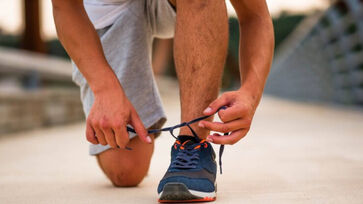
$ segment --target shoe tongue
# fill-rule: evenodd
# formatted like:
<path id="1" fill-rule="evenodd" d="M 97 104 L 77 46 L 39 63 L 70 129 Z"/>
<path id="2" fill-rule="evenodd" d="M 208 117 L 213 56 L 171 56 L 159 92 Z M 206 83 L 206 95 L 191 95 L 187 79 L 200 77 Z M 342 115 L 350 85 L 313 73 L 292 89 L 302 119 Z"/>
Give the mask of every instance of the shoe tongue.
<path id="1" fill-rule="evenodd" d="M 198 143 L 198 140 L 193 136 L 184 135 L 180 135 L 179 134 L 178 139 L 182 145 L 185 141 L 186 143 L 184 144 L 186 145 L 190 145 L 196 143 Z M 187 140 L 189 142 L 186 142 Z"/>

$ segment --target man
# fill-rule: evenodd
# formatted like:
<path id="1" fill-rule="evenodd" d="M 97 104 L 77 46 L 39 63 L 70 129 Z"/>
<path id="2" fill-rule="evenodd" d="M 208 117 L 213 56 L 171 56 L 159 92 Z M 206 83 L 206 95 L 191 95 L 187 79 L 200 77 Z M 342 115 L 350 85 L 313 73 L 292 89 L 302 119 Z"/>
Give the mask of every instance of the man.
<path id="1" fill-rule="evenodd" d="M 158 190 L 160 202 L 175 201 L 209 201 L 215 199 L 215 181 L 216 173 L 215 154 L 209 143 L 222 144 L 234 144 L 247 134 L 255 111 L 261 97 L 273 55 L 273 28 L 266 4 L 264 0 L 231 0 L 237 14 L 241 28 L 240 45 L 240 64 L 241 86 L 238 90 L 224 93 L 217 99 L 218 92 L 227 51 L 228 33 L 228 23 L 226 7 L 224 0 L 87 0 L 53 0 L 53 8 L 54 18 L 59 38 L 75 64 L 73 79 L 80 86 L 83 105 L 87 118 L 86 137 L 91 144 L 90 153 L 97 156 L 100 167 L 114 185 L 120 187 L 135 186 L 141 182 L 148 170 L 154 146 L 153 142 L 156 135 L 148 135 L 146 129 L 160 128 L 165 121 L 165 116 L 154 80 L 151 67 L 151 45 L 154 37 L 165 38 L 171 37 L 175 32 L 174 45 L 174 55 L 177 75 L 179 80 L 181 103 L 181 122 L 190 121 L 202 115 L 213 115 L 222 105 L 228 108 L 218 112 L 223 123 L 211 122 L 212 117 L 207 120 L 180 129 L 179 136 L 172 148 L 172 159 L 169 169 L 159 184 Z M 231 132 L 230 136 L 209 135 L 210 130 L 224 133 Z M 132 126 L 138 135 L 127 132 L 126 125 Z"/>

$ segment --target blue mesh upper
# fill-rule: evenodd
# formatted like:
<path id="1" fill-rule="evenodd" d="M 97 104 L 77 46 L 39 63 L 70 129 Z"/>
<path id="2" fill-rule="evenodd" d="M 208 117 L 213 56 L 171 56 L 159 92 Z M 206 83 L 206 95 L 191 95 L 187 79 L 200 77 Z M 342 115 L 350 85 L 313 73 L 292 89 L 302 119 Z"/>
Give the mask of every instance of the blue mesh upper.
<path id="1" fill-rule="evenodd" d="M 172 147 L 171 152 L 171 162 L 168 169 L 166 174 L 168 177 L 162 179 L 159 184 L 158 189 L 158 194 L 162 191 L 165 184 L 169 182 L 179 182 L 185 184 L 189 189 L 199 191 L 207 192 L 211 192 L 215 191 L 214 185 L 215 181 L 217 168 L 216 169 L 215 155 L 214 151 L 212 147 L 208 142 L 200 143 L 195 141 L 191 141 L 187 142 L 184 146 L 184 150 L 180 148 L 182 146 L 183 140 L 181 140 L 180 144 L 175 143 Z M 194 172 L 195 176 L 191 179 L 190 172 Z M 196 149 L 193 148 L 200 145 L 200 148 Z M 187 171 L 189 175 L 185 175 Z M 175 150 L 174 145 L 176 145 L 176 149 Z"/>

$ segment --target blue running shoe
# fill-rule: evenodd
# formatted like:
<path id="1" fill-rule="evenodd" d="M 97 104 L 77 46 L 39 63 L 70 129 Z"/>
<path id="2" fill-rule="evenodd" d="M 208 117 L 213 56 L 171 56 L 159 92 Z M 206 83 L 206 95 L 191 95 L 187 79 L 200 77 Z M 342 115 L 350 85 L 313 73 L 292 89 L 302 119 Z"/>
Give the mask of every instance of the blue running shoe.
<path id="1" fill-rule="evenodd" d="M 213 201 L 216 199 L 216 173 L 217 169 L 215 159 L 215 153 L 210 143 L 204 140 L 201 140 L 196 137 L 186 136 L 179 136 L 175 142 L 171 149 L 171 163 L 166 173 L 160 182 L 157 190 L 159 195 L 159 202 L 190 202 Z"/>

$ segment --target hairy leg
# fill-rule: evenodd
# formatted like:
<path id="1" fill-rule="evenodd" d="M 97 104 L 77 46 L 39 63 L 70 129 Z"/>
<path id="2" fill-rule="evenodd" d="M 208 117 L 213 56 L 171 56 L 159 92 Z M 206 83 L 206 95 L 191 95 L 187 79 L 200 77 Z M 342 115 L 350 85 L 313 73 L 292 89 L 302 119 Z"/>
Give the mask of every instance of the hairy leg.
<path id="1" fill-rule="evenodd" d="M 151 144 L 147 144 L 141 141 L 138 136 L 131 140 L 127 146 L 132 148 L 132 150 L 118 149 L 110 149 L 98 155 L 97 154 L 97 158 L 99 165 L 105 174 L 110 180 L 114 186 L 119 187 L 130 187 L 137 186 L 143 179 L 147 173 L 149 168 L 150 162 L 154 147 L 154 142 Z M 155 137 L 151 136 L 152 140 Z"/>
<path id="2" fill-rule="evenodd" d="M 203 1 L 193 1 L 177 0 L 176 4 L 177 10 L 177 15 L 176 30 L 174 42 L 174 55 L 177 73 L 180 87 L 181 109 L 181 118 L 182 122 L 191 120 L 195 118 L 203 115 L 203 111 L 218 95 L 219 88 L 227 51 L 228 39 L 228 19 L 226 7 L 224 0 Z M 197 124 L 191 126 L 196 131 L 200 138 L 205 138 L 209 132 L 205 129 L 199 128 Z M 189 128 L 182 128 L 180 134 L 183 135 L 191 135 Z"/>

